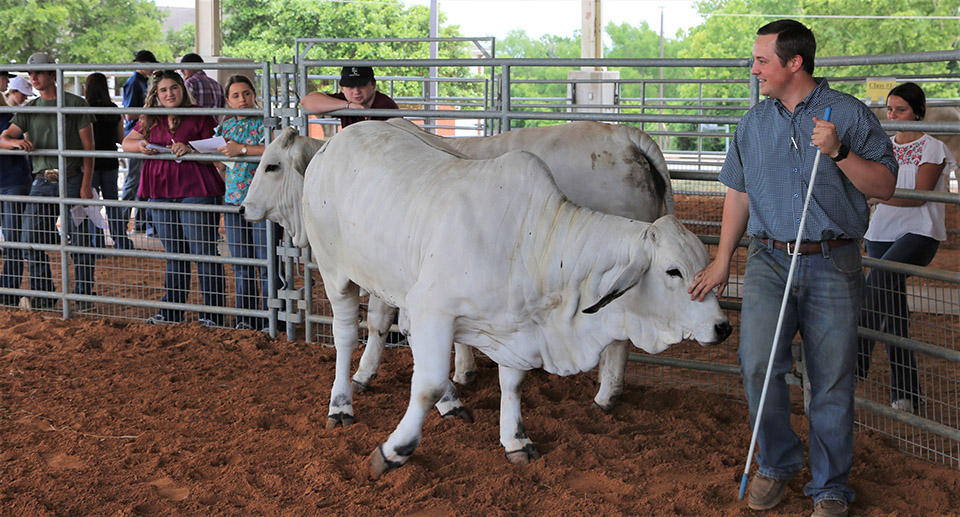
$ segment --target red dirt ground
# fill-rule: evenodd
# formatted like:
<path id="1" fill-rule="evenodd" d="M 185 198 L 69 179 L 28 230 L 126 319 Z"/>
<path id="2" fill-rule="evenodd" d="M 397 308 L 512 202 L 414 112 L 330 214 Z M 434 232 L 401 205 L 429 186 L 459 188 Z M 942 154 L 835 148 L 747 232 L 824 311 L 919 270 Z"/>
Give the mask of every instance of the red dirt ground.
<path id="1" fill-rule="evenodd" d="M 170 326 L 129 325 L 103 320 L 50 318 L 22 311 L 1 310 L 0 321 L 0 514 L 5 515 L 550 515 L 758 515 L 736 499 L 750 435 L 745 406 L 721 397 L 690 390 L 631 387 L 612 414 L 603 414 L 589 405 L 597 385 L 592 374 L 564 378 L 534 372 L 524 387 L 525 425 L 544 457 L 526 466 L 509 465 L 498 442 L 498 386 L 493 364 L 482 359 L 478 383 L 461 391 L 477 420 L 471 424 L 428 416 L 422 444 L 407 465 L 376 482 L 367 481 L 367 455 L 388 436 L 405 411 L 412 363 L 407 349 L 389 350 L 371 392 L 356 396 L 357 425 L 333 430 L 324 429 L 334 362 L 334 350 L 300 341 L 271 340 L 261 333 L 206 329 L 195 324 Z M 904 455 L 882 436 L 858 431 L 851 485 L 858 493 L 852 516 L 960 514 L 960 472 Z M 801 492 L 810 472 L 804 471 L 792 482 L 782 505 L 766 515 L 809 514 L 812 504 Z M 806 440 L 805 421 L 797 409 L 794 422 Z"/>

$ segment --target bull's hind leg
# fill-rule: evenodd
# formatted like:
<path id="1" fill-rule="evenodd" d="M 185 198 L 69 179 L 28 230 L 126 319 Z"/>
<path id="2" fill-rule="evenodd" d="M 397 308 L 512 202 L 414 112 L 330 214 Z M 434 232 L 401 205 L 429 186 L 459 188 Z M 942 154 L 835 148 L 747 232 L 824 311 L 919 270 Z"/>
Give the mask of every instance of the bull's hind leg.
<path id="1" fill-rule="evenodd" d="M 404 464 L 420 443 L 423 422 L 427 413 L 443 396 L 451 384 L 449 380 L 453 332 L 453 319 L 446 317 L 429 315 L 425 317 L 411 314 L 411 331 L 410 340 L 414 363 L 409 404 L 406 413 L 397 427 L 387 440 L 370 454 L 370 477 L 374 479 Z"/>
<path id="2" fill-rule="evenodd" d="M 355 423 L 352 405 L 352 389 L 350 379 L 350 369 L 352 354 L 357 345 L 359 322 L 358 324 L 360 296 L 358 286 L 348 280 L 337 286 L 334 280 L 325 281 L 325 289 L 333 311 L 333 335 L 336 352 L 335 380 L 332 388 L 326 427 L 330 429 L 340 425 L 346 426 Z"/>
<path id="3" fill-rule="evenodd" d="M 600 388 L 594 400 L 594 404 L 605 412 L 609 412 L 616 406 L 622 393 L 629 346 L 629 341 L 615 341 L 602 351 L 599 368 Z"/>
<path id="4" fill-rule="evenodd" d="M 385 337 L 388 332 L 397 308 L 392 307 L 371 294 L 368 305 L 368 339 L 357 370 L 352 379 L 355 392 L 363 392 L 368 389 L 372 381 L 376 378 L 385 344 Z"/>
<path id="5" fill-rule="evenodd" d="M 505 449 L 507 458 L 511 463 L 520 464 L 525 464 L 540 457 L 533 443 L 527 436 L 522 422 L 521 409 L 521 388 L 525 375 L 525 371 L 500 365 L 499 374 L 501 394 L 500 415 L 500 440 Z"/>
<path id="6" fill-rule="evenodd" d="M 471 384 L 476 380 L 477 374 L 477 368 L 475 358 L 471 347 L 458 343 L 454 343 L 455 359 L 454 361 L 455 369 L 453 381 L 461 385 L 466 386 Z"/>
<path id="7" fill-rule="evenodd" d="M 440 414 L 444 418 L 458 418 L 468 423 L 474 422 L 472 412 L 462 404 L 455 386 L 452 382 L 447 381 L 445 390 L 440 400 L 436 403 L 436 407 Z"/>

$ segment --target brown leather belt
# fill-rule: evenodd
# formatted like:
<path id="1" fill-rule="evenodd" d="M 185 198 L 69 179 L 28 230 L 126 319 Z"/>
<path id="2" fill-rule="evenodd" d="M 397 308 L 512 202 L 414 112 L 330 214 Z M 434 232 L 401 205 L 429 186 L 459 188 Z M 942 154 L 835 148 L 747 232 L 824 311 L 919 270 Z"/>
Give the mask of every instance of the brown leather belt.
<path id="1" fill-rule="evenodd" d="M 48 182 L 55 183 L 59 181 L 59 169 L 43 169 L 45 170 L 38 171 L 35 175 L 36 178 L 41 178 Z M 66 178 L 75 176 L 79 174 L 80 170 L 67 171 Z"/>
<path id="2" fill-rule="evenodd" d="M 853 239 L 836 239 L 817 242 L 802 242 L 797 249 L 794 242 L 784 242 L 760 238 L 754 238 L 761 243 L 767 246 L 771 241 L 774 248 L 786 250 L 788 254 L 796 254 L 803 255 L 820 254 L 823 250 L 823 244 L 826 244 L 828 249 L 834 249 L 855 242 Z"/>

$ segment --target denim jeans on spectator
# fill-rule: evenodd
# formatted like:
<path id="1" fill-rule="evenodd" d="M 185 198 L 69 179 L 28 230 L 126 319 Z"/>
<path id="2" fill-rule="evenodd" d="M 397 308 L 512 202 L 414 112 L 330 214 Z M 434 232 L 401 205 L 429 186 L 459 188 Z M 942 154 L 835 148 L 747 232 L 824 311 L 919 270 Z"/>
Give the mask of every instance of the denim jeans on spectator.
<path id="1" fill-rule="evenodd" d="M 806 371 L 811 391 L 809 407 L 809 457 L 812 479 L 805 487 L 805 492 L 815 503 L 828 498 L 853 502 L 854 492 L 847 487 L 853 454 L 854 406 L 854 370 L 856 358 L 857 318 L 862 301 L 864 281 L 860 251 L 856 244 L 852 243 L 822 252 L 798 257 L 759 428 L 756 456 L 760 475 L 783 480 L 800 471 L 804 465 L 803 444 L 791 427 L 790 391 L 784 379 L 793 364 L 790 344 L 798 329 L 803 342 Z M 755 421 L 782 300 L 791 257 L 786 252 L 753 240 L 750 245 L 743 281 L 744 288 L 739 355 L 752 428 Z"/>
<path id="2" fill-rule="evenodd" d="M 909 337 L 909 321 L 910 315 L 906 292 L 906 275 L 872 268 L 866 279 L 866 294 L 860 316 L 860 326 L 879 331 L 883 326 L 887 333 L 901 337 Z M 939 241 L 926 236 L 909 233 L 894 241 L 865 241 L 868 257 L 921 266 L 928 266 L 938 251 Z M 913 351 L 886 344 L 890 364 L 891 402 L 903 399 L 911 400 L 916 408 L 919 404 L 921 395 L 916 357 Z M 860 338 L 857 368 L 857 376 L 864 379 L 868 374 L 875 342 Z"/>
<path id="3" fill-rule="evenodd" d="M 25 241 L 25 235 L 22 228 L 25 204 L 21 202 L 3 201 L 0 210 L 2 210 L 2 230 L 4 241 L 12 243 Z M 16 248 L 5 248 L 2 270 L 0 274 L 0 288 L 19 289 L 22 283 L 24 268 L 24 250 Z M 0 187 L 0 195 L 12 195 L 23 196 L 28 195 L 30 188 L 29 184 Z M 15 305 L 18 297 L 14 295 L 0 295 L 0 301 L 5 305 Z"/>
<path id="4" fill-rule="evenodd" d="M 243 216 L 235 213 L 225 213 L 224 218 L 226 237 L 231 256 L 237 258 L 253 258 L 265 260 L 269 257 L 268 244 L 275 247 L 279 244 L 281 233 L 280 227 L 274 223 L 265 220 L 257 223 L 248 222 Z M 248 265 L 233 265 L 236 284 L 236 307 L 242 309 L 265 310 L 267 306 L 268 284 L 268 268 Z M 244 322 L 256 329 L 262 329 L 265 325 L 264 318 L 237 317 L 238 322 Z M 274 243 L 267 243 L 267 224 L 274 225 Z M 274 284 L 278 289 L 280 285 L 279 269 L 275 268 L 276 274 Z"/>
<path id="5" fill-rule="evenodd" d="M 54 244 L 60 243 L 56 223 L 60 208 L 57 203 L 27 203 L 23 225 L 29 243 Z M 30 278 L 29 283 L 31 290 L 46 291 L 55 291 L 47 252 L 36 249 L 27 249 L 24 254 L 27 260 Z M 75 271 L 73 293 L 78 294 L 95 294 L 93 289 L 96 257 L 94 252 L 88 253 L 71 253 Z M 67 229 L 69 243 L 74 246 L 85 247 L 92 247 L 93 241 L 92 223 L 87 218 L 78 226 L 73 225 L 70 214 L 70 209 L 74 205 L 68 205 L 65 216 L 61 222 Z M 59 197 L 59 184 L 39 178 L 33 181 L 29 195 L 39 197 Z M 66 195 L 70 198 L 79 198 L 82 182 L 82 174 L 77 174 L 66 179 Z"/>
<path id="6" fill-rule="evenodd" d="M 150 213 L 156 230 L 166 252 L 170 253 L 212 256 L 219 256 L 217 244 L 217 232 L 220 216 L 220 212 L 202 212 L 186 209 L 181 210 L 151 209 Z M 224 269 L 222 262 L 197 261 L 197 268 L 200 288 L 204 305 L 221 307 L 225 306 Z M 165 283 L 166 293 L 162 301 L 176 303 L 187 303 L 191 283 L 191 264 L 188 260 L 166 259 Z M 217 197 L 185 197 L 183 198 L 154 198 L 149 201 L 154 202 L 192 204 L 217 204 Z M 183 311 L 178 309 L 163 309 L 159 312 L 167 321 L 174 322 L 184 321 Z M 224 321 L 223 314 L 200 312 L 199 317 L 210 320 L 222 326 Z"/>
<path id="7" fill-rule="evenodd" d="M 111 207 L 107 206 L 106 211 L 110 233 L 114 243 L 114 247 L 120 249 L 132 249 L 134 245 L 126 233 L 127 224 L 129 216 L 128 210 L 120 207 Z M 118 200 L 118 183 L 119 169 L 94 171 L 93 188 L 99 191 L 104 200 Z M 99 227 L 96 231 L 98 235 L 102 235 L 102 231 Z"/>

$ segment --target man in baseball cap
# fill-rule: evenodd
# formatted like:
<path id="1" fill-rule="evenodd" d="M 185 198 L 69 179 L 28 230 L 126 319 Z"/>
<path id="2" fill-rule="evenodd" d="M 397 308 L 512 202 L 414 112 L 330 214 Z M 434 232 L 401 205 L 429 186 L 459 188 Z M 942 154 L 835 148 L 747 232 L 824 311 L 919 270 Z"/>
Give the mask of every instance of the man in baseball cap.
<path id="1" fill-rule="evenodd" d="M 38 52 L 31 55 L 28 59 L 26 65 L 37 65 L 56 64 L 56 60 L 46 53 L 42 52 Z"/>
<path id="2" fill-rule="evenodd" d="M 5 93 L 9 85 L 9 81 L 15 77 L 17 77 L 9 72 L 5 71 L 0 71 L 0 94 Z"/>
<path id="3" fill-rule="evenodd" d="M 393 99 L 377 90 L 375 77 L 372 67 L 343 67 L 341 71 L 340 87 L 341 93 L 327 94 L 313 91 L 301 99 L 301 105 L 308 111 L 312 113 L 325 113 L 345 109 L 400 109 Z M 339 116 L 342 128 L 363 120 L 386 120 L 390 117 L 374 117 L 350 115 Z"/>

